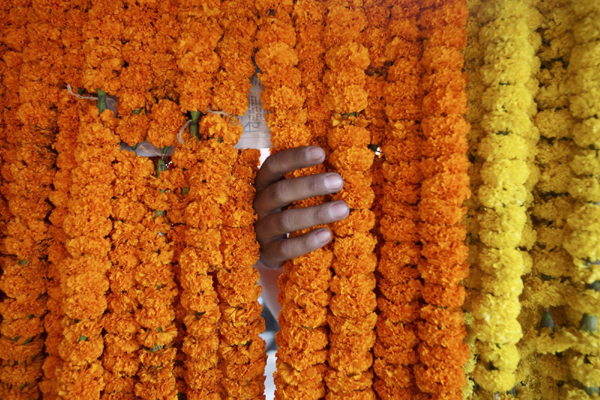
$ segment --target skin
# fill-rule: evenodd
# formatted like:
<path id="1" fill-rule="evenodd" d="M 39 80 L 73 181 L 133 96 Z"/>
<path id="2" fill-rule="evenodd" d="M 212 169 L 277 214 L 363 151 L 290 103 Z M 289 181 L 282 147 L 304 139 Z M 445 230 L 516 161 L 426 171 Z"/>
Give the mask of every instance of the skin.
<path id="1" fill-rule="evenodd" d="M 293 202 L 311 197 L 336 193 L 343 188 L 343 180 L 338 173 L 325 173 L 293 179 L 284 179 L 284 173 L 321 164 L 325 159 L 325 152 L 318 146 L 305 146 L 279 152 L 268 157 L 258 172 L 255 181 L 257 191 L 254 203 L 254 208 L 258 218 L 255 224 L 256 232 L 261 251 L 260 259 L 256 266 L 261 275 L 260 282 L 263 287 L 263 297 L 268 308 L 277 317 L 281 309 L 277 301 L 278 288 L 276 279 L 284 272 L 282 267 L 285 261 L 308 253 L 323 247 L 331 241 L 331 232 L 325 228 L 317 229 L 298 237 L 288 238 L 287 233 L 323 224 L 327 224 L 346 218 L 350 211 L 345 201 L 334 201 L 311 207 L 285 210 L 284 208 Z"/>

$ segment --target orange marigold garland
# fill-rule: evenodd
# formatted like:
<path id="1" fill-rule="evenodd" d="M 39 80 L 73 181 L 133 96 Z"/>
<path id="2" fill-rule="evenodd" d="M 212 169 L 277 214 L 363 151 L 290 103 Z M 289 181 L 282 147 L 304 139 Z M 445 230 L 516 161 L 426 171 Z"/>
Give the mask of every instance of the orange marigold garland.
<path id="1" fill-rule="evenodd" d="M 251 186 L 257 170 L 259 151 L 249 150 L 240 153 L 232 146 L 238 142 L 242 132 L 241 124 L 232 125 L 233 121 L 216 114 L 208 114 L 201 120 L 199 129 L 202 137 L 208 138 L 207 144 L 212 143 L 214 153 L 224 161 L 221 166 L 204 161 L 205 172 L 207 177 L 208 189 L 221 194 L 213 199 L 207 198 L 209 204 L 203 205 L 203 209 L 189 208 L 185 212 L 202 214 L 200 225 L 206 224 L 213 218 L 220 222 L 222 264 L 215 266 L 216 289 L 219 297 L 219 306 L 221 317 L 220 328 L 219 365 L 222 375 L 221 382 L 226 397 L 240 399 L 264 399 L 264 371 L 266 363 L 265 342 L 258 336 L 265 331 L 265 323 L 261 316 L 262 306 L 257 302 L 262 290 L 258 284 L 259 274 L 254 265 L 260 257 L 253 227 L 255 218 L 252 206 L 255 189 Z M 215 167 L 219 168 L 219 182 L 210 176 L 217 171 Z"/>
<path id="2" fill-rule="evenodd" d="M 176 380 L 174 373 L 174 365 L 177 349 L 172 345 L 177 333 L 175 322 L 175 309 L 173 303 L 177 294 L 172 267 L 173 247 L 168 238 L 171 226 L 166 217 L 169 205 L 166 191 L 170 189 L 167 169 L 164 159 L 159 159 L 156 171 L 156 178 L 145 179 L 146 189 L 142 196 L 142 201 L 145 206 L 145 213 L 142 222 L 143 230 L 139 238 L 137 254 L 141 264 L 135 271 L 136 291 L 140 307 L 136 312 L 135 319 L 140 328 L 137 338 L 140 345 L 139 355 L 140 369 L 138 373 L 139 380 L 135 388 L 135 394 L 140 398 L 171 399 L 177 395 Z M 147 166 L 143 169 L 138 167 L 137 170 L 152 171 L 149 161 L 142 161 Z"/>
<path id="3" fill-rule="evenodd" d="M 374 398 L 372 365 L 373 361 L 372 347 L 375 343 L 376 303 L 375 289 L 376 283 L 374 272 L 376 265 L 375 247 L 377 239 L 370 232 L 373 227 L 374 219 L 370 210 L 374 197 L 370 172 L 375 153 L 368 147 L 371 142 L 370 132 L 364 127 L 367 122 L 361 112 L 367 107 L 367 98 L 365 70 L 370 64 L 368 50 L 357 41 L 367 24 L 364 10 L 351 2 L 332 2 L 328 4 L 324 42 L 326 50 L 325 60 L 327 67 L 323 80 L 327 87 L 327 92 L 324 102 L 333 113 L 332 124 L 327 136 L 332 152 L 329 158 L 332 166 L 344 179 L 344 189 L 332 197 L 333 200 L 344 200 L 352 211 L 347 220 L 334 226 L 333 261 L 332 266 L 335 273 L 329 285 L 331 291 L 330 310 L 327 320 L 330 329 L 327 359 L 329 368 L 326 378 L 329 399 L 353 398 L 368 399 Z"/>
<path id="4" fill-rule="evenodd" d="M 9 169 L 8 204 L 13 217 L 8 224 L 5 245 L 8 253 L 16 256 L 12 263 L 6 266 L 0 283 L 0 287 L 8 297 L 2 304 L 3 319 L 0 329 L 2 339 L 0 379 L 4 384 L 2 398 L 37 398 L 39 394 L 38 380 L 42 377 L 44 318 L 46 308 L 46 289 L 48 245 L 52 242 L 46 219 L 51 209 L 47 201 L 55 171 L 55 157 L 50 148 L 55 136 L 56 114 L 54 107 L 58 99 L 58 85 L 61 75 L 61 64 L 62 50 L 59 40 L 59 18 L 63 10 L 52 10 L 41 4 L 26 2 L 8 18 L 12 26 L 20 25 L 25 31 L 15 32 L 24 35 L 17 43 L 4 42 L 22 52 L 22 62 L 19 74 L 18 100 L 11 104 L 21 125 L 15 125 L 11 128 L 13 137 L 12 142 L 16 144 Z"/>
<path id="5" fill-rule="evenodd" d="M 277 355 L 277 370 L 274 376 L 277 389 L 275 395 L 277 399 L 294 398 L 302 395 L 318 398 L 324 396 L 323 365 L 326 359 L 327 334 L 324 328 L 326 321 L 327 305 L 329 296 L 326 291 L 330 277 L 329 269 L 331 256 L 327 256 L 327 251 L 320 250 L 312 254 L 286 263 L 286 275 L 281 276 L 278 283 L 280 288 L 279 302 L 283 306 L 279 318 L 280 331 L 276 337 L 279 349 Z M 291 14 L 294 9 L 292 2 L 276 2 L 267 0 L 257 2 L 259 21 L 256 62 L 261 71 L 260 78 L 265 88 L 261 98 L 265 109 L 272 112 L 266 116 L 271 132 L 271 139 L 275 151 L 311 144 L 311 132 L 306 128 L 307 112 L 304 108 L 304 91 L 301 72 L 297 66 L 303 44 L 297 45 L 297 39 Z M 303 277 L 307 274 L 313 276 L 315 271 L 318 275 L 312 283 Z M 300 10 L 308 2 L 300 2 L 295 9 Z M 301 175 L 311 173 L 313 171 L 302 171 Z"/>
<path id="6" fill-rule="evenodd" d="M 62 308 L 63 298 L 60 282 L 61 264 L 68 256 L 66 244 L 68 238 L 63 228 L 64 219 L 67 215 L 71 183 L 71 171 L 77 164 L 75 159 L 76 139 L 79 129 L 79 115 L 81 111 L 81 104 L 65 90 L 60 93 L 60 97 L 57 106 L 59 114 L 58 121 L 59 132 L 53 146 L 57 153 L 56 165 L 58 169 L 53 182 L 54 191 L 50 194 L 49 198 L 54 207 L 50 217 L 52 224 L 50 231 L 54 239 L 49 248 L 48 259 L 49 263 L 48 280 L 47 288 L 49 297 L 47 305 L 49 313 L 45 316 L 45 325 L 47 334 L 46 343 L 46 351 L 48 355 L 44 362 L 44 378 L 41 389 L 46 398 L 58 398 L 55 374 L 56 369 L 63 363 L 58 352 L 58 347 L 63 338 L 62 321 L 65 315 Z"/>
<path id="7" fill-rule="evenodd" d="M 139 306 L 136 293 L 135 271 L 141 264 L 136 252 L 138 239 L 144 230 L 140 223 L 145 214 L 146 209 L 140 201 L 145 191 L 148 179 L 154 168 L 148 160 L 135 158 L 135 153 L 119 152 L 113 165 L 115 175 L 114 188 L 114 196 L 111 202 L 112 210 L 113 228 L 111 234 L 112 248 L 109 256 L 112 264 L 107 274 L 111 292 L 107 295 L 108 309 L 103 321 L 106 333 L 104 334 L 105 346 L 102 359 L 106 384 L 102 397 L 106 399 L 114 399 L 130 397 L 134 394 L 135 376 L 139 366 L 139 360 L 136 353 L 140 346 L 136 337 L 140 328 L 133 315 Z"/>
<path id="8" fill-rule="evenodd" d="M 80 124 L 75 154 L 77 166 L 72 173 L 71 197 L 67 216 L 63 225 L 68 238 L 67 247 L 70 257 L 62 264 L 61 277 L 61 287 L 63 294 L 63 308 L 65 315 L 63 322 L 63 340 L 59 347 L 59 354 L 65 363 L 57 371 L 59 396 L 71 399 L 99 399 L 105 384 L 103 367 L 98 359 L 102 354 L 104 349 L 102 317 L 107 307 L 106 293 L 109 283 L 106 274 L 112 265 L 107 256 L 112 247 L 108 236 L 112 230 L 111 211 L 111 200 L 113 196 L 115 176 L 112 165 L 118 151 L 119 138 L 114 133 L 117 122 L 112 112 L 104 109 L 105 99 L 100 98 L 98 104 L 85 107 L 80 117 Z"/>
<path id="9" fill-rule="evenodd" d="M 251 86 L 250 79 L 255 74 L 255 66 L 252 58 L 255 48 L 255 37 L 257 29 L 255 18 L 256 12 L 253 2 L 247 2 L 236 0 L 224 0 L 221 5 L 221 13 L 218 21 L 224 34 L 216 47 L 216 51 L 221 61 L 220 70 L 216 73 L 211 104 L 212 109 L 223 111 L 228 114 L 240 116 L 246 113 L 249 104 L 247 94 Z"/>
<path id="10" fill-rule="evenodd" d="M 229 158 L 222 154 L 218 155 L 212 152 L 211 146 L 200 141 L 196 136 L 186 138 L 184 145 L 177 148 L 172 159 L 174 166 L 184 174 L 187 182 L 184 214 L 185 228 L 185 247 L 179 256 L 180 282 L 182 288 L 181 303 L 185 312 L 183 319 L 183 328 L 185 332 L 181 349 L 185 355 L 185 377 L 188 399 L 201 399 L 220 398 L 223 389 L 221 385 L 221 372 L 218 367 L 219 361 L 219 337 L 218 333 L 220 314 L 218 297 L 214 287 L 213 272 L 222 264 L 219 204 L 216 199 L 223 199 L 225 194 L 212 189 L 213 184 L 217 184 L 226 169 L 220 160 Z"/>
<path id="11" fill-rule="evenodd" d="M 462 399 L 461 389 L 466 383 L 463 367 L 469 357 L 469 348 L 463 341 L 466 334 L 461 307 L 466 293 L 460 282 L 468 276 L 466 236 L 466 227 L 461 223 L 467 210 L 461 206 L 470 195 L 467 157 L 469 124 L 462 118 L 467 111 L 466 78 L 462 70 L 464 59 L 461 52 L 467 41 L 465 28 L 468 12 L 465 0 L 446 2 L 429 1 L 424 5 L 419 21 L 424 39 L 423 49 L 424 87 L 422 131 L 425 138 L 421 168 L 423 178 L 419 208 L 419 235 L 422 246 L 422 255 L 418 267 L 424 282 L 422 293 L 426 305 L 421 308 L 420 315 L 424 322 L 419 322 L 419 336 L 422 341 L 418 348 L 420 363 L 414 366 L 415 379 L 419 389 L 435 398 Z"/>
<path id="12" fill-rule="evenodd" d="M 88 16 L 82 31 L 84 40 L 83 47 L 85 58 L 82 80 L 83 87 L 90 93 L 94 93 L 100 89 L 109 94 L 114 96 L 118 95 L 122 85 L 119 75 L 123 67 L 124 63 L 122 52 L 123 48 L 124 23 L 123 19 L 125 6 L 122 0 L 99 0 L 93 2 L 92 6 L 88 11 Z"/>
<path id="13" fill-rule="evenodd" d="M 385 111 L 388 121 L 381 148 L 384 161 L 381 167 L 383 177 L 381 206 L 380 233 L 385 242 L 380 249 L 380 259 L 377 267 L 379 296 L 377 300 L 379 312 L 377 320 L 374 371 L 377 377 L 374 386 L 381 399 L 419 398 L 420 393 L 416 386 L 411 366 L 418 362 L 416 347 L 419 343 L 416 321 L 419 316 L 419 301 L 421 297 L 422 284 L 417 266 L 421 250 L 418 245 L 417 226 L 418 219 L 417 204 L 420 199 L 421 172 L 419 166 L 423 141 L 418 122 L 420 118 L 423 98 L 420 61 L 422 50 L 417 22 L 419 4 L 415 1 L 409 1 L 392 7 L 389 28 L 390 41 L 386 47 L 386 58 L 391 64 L 387 72 L 387 83 L 384 89 Z"/>

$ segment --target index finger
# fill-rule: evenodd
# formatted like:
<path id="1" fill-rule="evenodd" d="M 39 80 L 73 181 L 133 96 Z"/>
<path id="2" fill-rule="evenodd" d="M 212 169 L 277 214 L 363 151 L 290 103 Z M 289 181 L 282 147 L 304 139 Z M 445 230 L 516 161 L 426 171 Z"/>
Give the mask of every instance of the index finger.
<path id="1" fill-rule="evenodd" d="M 325 158 L 325 153 L 322 148 L 315 146 L 305 146 L 296 148 L 284 150 L 269 156 L 259 170 L 255 180 L 255 186 L 257 191 L 261 191 L 270 185 L 282 179 L 284 174 L 292 171 L 317 165 L 322 163 Z"/>

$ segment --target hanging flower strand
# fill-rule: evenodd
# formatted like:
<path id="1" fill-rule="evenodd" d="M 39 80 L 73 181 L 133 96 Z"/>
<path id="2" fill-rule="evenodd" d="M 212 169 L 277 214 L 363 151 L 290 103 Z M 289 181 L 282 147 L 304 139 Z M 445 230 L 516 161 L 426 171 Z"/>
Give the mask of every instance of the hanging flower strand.
<path id="1" fill-rule="evenodd" d="M 576 177 L 569 185 L 569 193 L 576 201 L 573 212 L 566 218 L 570 233 L 563 245 L 573 258 L 574 265 L 571 274 L 571 290 L 567 297 L 567 320 L 573 327 L 571 331 L 576 338 L 572 351 L 567 353 L 567 362 L 572 380 L 563 390 L 562 394 L 565 399 L 578 399 L 598 396 L 600 386 L 599 359 L 597 348 L 599 338 L 598 319 L 600 315 L 600 278 L 599 269 L 600 249 L 598 241 L 600 229 L 600 187 L 598 177 L 600 170 L 598 160 L 598 139 L 600 108 L 600 97 L 598 93 L 598 75 L 600 71 L 598 60 L 598 41 L 600 37 L 596 28 L 600 10 L 600 5 L 595 2 L 573 2 L 572 7 L 577 21 L 572 29 L 575 45 L 572 50 L 567 72 L 569 85 L 569 110 L 572 116 L 578 120 L 573 130 L 573 141 L 578 147 L 573 152 L 573 158 L 569 165 Z"/>

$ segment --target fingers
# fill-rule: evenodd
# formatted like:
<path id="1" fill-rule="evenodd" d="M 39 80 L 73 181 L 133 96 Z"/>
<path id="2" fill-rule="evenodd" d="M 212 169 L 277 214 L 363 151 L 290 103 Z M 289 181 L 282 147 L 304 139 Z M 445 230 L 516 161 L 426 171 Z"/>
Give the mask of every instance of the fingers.
<path id="1" fill-rule="evenodd" d="M 346 218 L 349 213 L 349 209 L 347 205 L 343 200 L 305 208 L 293 209 L 271 214 L 257 221 L 256 226 L 256 231 L 259 242 L 264 243 L 291 232 L 297 231 L 314 226 L 331 223 Z"/>
<path id="2" fill-rule="evenodd" d="M 276 269 L 281 267 L 282 263 L 286 260 L 301 256 L 308 253 L 316 250 L 327 244 L 331 239 L 331 233 L 327 228 L 322 228 L 310 232 L 299 237 L 273 241 L 262 247 L 261 253 L 261 263 L 266 267 L 270 269 Z M 268 257 L 264 256 L 268 253 Z"/>
<path id="3" fill-rule="evenodd" d="M 258 172 L 255 181 L 255 186 L 257 191 L 261 191 L 273 183 L 281 179 L 284 174 L 292 171 L 317 165 L 322 163 L 325 159 L 325 153 L 320 147 L 314 146 L 305 146 L 278 152 L 268 157 Z"/>
<path id="4" fill-rule="evenodd" d="M 339 192 L 343 187 L 343 181 L 340 175 L 336 173 L 326 173 L 285 180 L 281 180 L 268 186 L 265 190 L 258 192 L 255 198 L 254 207 L 259 217 L 271 213 L 296 201 L 315 196 L 319 196 Z"/>

